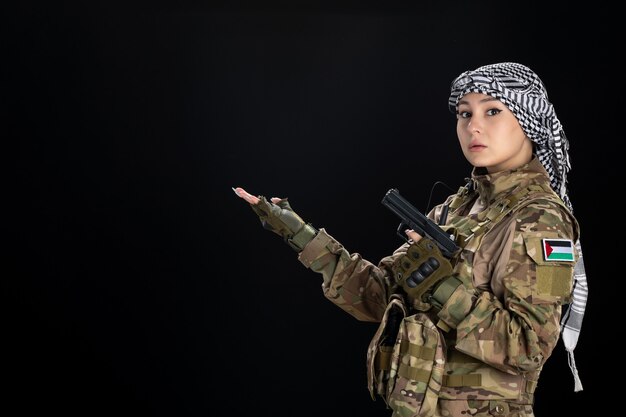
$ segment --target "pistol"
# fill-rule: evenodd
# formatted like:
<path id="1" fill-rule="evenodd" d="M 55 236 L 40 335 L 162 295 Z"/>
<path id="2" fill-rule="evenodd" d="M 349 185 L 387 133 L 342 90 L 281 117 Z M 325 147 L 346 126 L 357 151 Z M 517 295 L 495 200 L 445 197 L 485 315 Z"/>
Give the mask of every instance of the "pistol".
<path id="1" fill-rule="evenodd" d="M 429 238 L 436 243 L 443 255 L 449 259 L 453 257 L 459 249 L 452 236 L 446 233 L 442 228 L 419 211 L 412 204 L 402 197 L 397 189 L 391 188 L 385 195 L 381 203 L 398 216 L 402 220 L 397 229 L 397 233 L 403 240 L 407 240 L 404 230 L 411 229 L 423 236 Z"/>

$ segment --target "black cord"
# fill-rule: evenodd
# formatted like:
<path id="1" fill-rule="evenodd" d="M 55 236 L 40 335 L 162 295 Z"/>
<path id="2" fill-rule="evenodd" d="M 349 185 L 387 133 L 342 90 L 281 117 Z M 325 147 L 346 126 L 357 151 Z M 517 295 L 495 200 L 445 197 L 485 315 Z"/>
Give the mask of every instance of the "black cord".
<path id="1" fill-rule="evenodd" d="M 432 197 L 434 189 L 436 185 L 442 185 L 449 189 L 450 191 L 455 192 L 457 191 L 445 183 L 441 181 L 436 181 L 431 188 L 431 189 L 428 201 L 427 206 L 425 213 L 428 213 L 431 202 Z"/>

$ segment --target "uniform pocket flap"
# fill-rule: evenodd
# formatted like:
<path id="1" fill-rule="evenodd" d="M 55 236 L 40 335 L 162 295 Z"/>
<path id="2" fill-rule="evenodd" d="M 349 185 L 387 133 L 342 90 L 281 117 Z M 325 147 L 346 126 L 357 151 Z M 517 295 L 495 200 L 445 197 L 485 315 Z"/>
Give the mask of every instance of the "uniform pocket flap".
<path id="1" fill-rule="evenodd" d="M 527 253 L 537 264 L 542 265 L 568 264 L 572 265 L 575 261 L 575 246 L 573 241 L 569 239 L 558 238 L 556 234 L 551 237 L 545 233 L 542 233 L 541 236 L 533 235 L 525 235 L 524 240 Z"/>

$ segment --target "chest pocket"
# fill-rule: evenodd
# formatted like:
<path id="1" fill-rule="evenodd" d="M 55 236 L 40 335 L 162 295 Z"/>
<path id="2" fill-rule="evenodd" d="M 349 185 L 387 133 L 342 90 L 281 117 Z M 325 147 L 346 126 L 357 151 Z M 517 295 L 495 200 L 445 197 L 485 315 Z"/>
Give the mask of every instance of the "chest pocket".
<path id="1" fill-rule="evenodd" d="M 571 302 L 574 268 L 576 260 L 576 251 L 573 241 L 568 239 L 559 239 L 556 234 L 550 236 L 543 232 L 540 237 L 534 234 L 524 234 L 524 243 L 527 255 L 534 261 L 532 265 L 535 269 L 536 274 L 531 274 L 534 278 L 531 283 L 530 291 L 533 304 L 558 303 L 563 304 Z"/>

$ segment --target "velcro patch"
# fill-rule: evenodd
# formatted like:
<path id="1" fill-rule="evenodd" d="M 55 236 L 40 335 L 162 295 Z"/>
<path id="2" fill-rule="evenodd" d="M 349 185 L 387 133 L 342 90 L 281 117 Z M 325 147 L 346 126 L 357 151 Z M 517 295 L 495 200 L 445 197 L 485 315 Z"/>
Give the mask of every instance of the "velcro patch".
<path id="1" fill-rule="evenodd" d="M 537 267 L 537 275 L 536 279 L 537 291 L 539 295 L 548 295 L 564 297 L 568 297 L 571 293 L 573 280 L 572 267 L 568 266 L 545 265 Z"/>
<path id="2" fill-rule="evenodd" d="M 568 239 L 544 239 L 542 241 L 543 253 L 545 261 L 559 261 L 557 262 L 569 261 L 573 262 L 575 260 L 574 253 L 574 245 L 572 240 Z"/>

